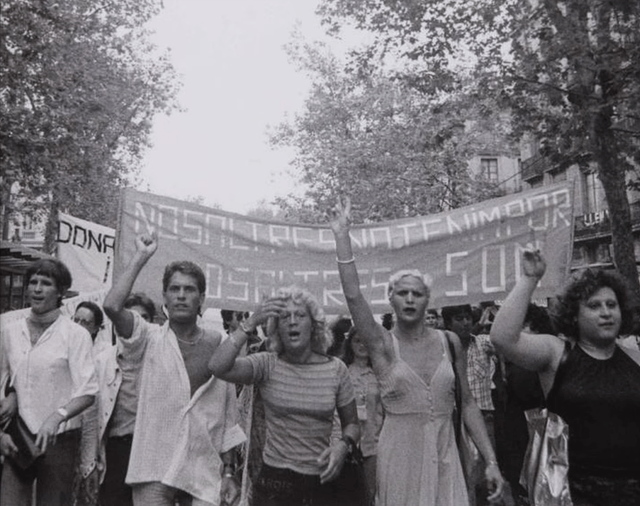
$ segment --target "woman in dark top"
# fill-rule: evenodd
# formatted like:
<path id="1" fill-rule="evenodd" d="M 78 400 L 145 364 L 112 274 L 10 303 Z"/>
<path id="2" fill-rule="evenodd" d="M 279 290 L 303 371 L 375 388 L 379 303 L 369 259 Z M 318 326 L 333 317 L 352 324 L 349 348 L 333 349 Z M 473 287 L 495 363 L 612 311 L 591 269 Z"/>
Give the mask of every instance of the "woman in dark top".
<path id="1" fill-rule="evenodd" d="M 526 251 L 523 256 L 524 275 L 519 279 L 496 316 L 491 332 L 491 339 L 506 358 L 521 366 L 538 372 L 549 410 L 561 416 L 569 424 L 569 479 L 574 506 L 640 505 L 640 354 L 620 347 L 615 343 L 620 334 L 629 330 L 633 322 L 630 294 L 623 280 L 614 271 L 586 270 L 571 281 L 560 298 L 555 315 L 557 331 L 568 338 L 569 352 L 565 355 L 566 341 L 550 334 L 532 335 L 521 331 L 529 301 L 535 288 L 545 272 L 545 262 L 539 252 Z"/>

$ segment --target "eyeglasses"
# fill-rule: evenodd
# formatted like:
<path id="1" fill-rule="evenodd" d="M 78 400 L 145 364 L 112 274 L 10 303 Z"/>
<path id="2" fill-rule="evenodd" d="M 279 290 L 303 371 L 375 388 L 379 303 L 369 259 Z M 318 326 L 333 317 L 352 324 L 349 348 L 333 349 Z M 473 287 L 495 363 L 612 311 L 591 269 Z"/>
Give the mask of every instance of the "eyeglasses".
<path id="1" fill-rule="evenodd" d="M 94 322 L 91 320 L 87 320 L 80 318 L 75 318 L 72 320 L 76 323 L 85 327 L 90 327 L 94 325 Z"/>

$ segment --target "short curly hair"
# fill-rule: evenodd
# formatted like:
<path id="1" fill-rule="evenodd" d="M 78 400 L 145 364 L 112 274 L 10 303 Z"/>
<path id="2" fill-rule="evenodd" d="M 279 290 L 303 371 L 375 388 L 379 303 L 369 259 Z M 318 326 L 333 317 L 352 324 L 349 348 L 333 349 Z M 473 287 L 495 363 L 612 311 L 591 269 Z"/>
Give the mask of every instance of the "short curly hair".
<path id="1" fill-rule="evenodd" d="M 558 299 L 554 307 L 552 316 L 557 331 L 569 337 L 579 340 L 577 320 L 580 304 L 586 301 L 600 289 L 607 287 L 613 290 L 617 298 L 621 313 L 621 324 L 620 333 L 625 334 L 632 330 L 634 322 L 633 305 L 633 295 L 625 281 L 616 271 L 588 268 L 578 274 L 571 279 Z"/>
<path id="2" fill-rule="evenodd" d="M 332 338 L 327 328 L 324 311 L 316 299 L 309 291 L 293 285 L 294 286 L 284 287 L 279 289 L 276 296 L 281 297 L 285 300 L 291 300 L 295 303 L 304 305 L 313 322 L 311 341 L 311 349 L 315 352 L 321 354 L 325 354 L 332 342 Z M 283 347 L 282 342 L 278 333 L 279 318 L 270 318 L 267 324 L 267 335 L 269 339 L 269 351 L 273 351 L 279 354 L 283 353 Z"/>

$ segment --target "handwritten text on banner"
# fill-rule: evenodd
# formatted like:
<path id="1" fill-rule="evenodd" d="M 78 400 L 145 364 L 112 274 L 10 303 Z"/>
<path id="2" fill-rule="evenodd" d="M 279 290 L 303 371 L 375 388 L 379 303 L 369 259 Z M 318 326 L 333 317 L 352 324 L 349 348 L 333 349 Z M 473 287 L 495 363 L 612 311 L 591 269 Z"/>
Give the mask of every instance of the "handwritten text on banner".
<path id="1" fill-rule="evenodd" d="M 352 238 L 363 290 L 377 312 L 387 311 L 386 283 L 390 274 L 400 269 L 419 269 L 433 279 L 431 306 L 435 307 L 466 302 L 473 303 L 504 298 L 520 272 L 521 250 L 530 245 L 543 249 L 548 263 L 547 272 L 538 289 L 537 297 L 552 296 L 564 279 L 570 257 L 573 201 L 569 183 L 557 185 L 546 186 L 434 215 L 397 220 L 353 227 Z M 294 284 L 306 287 L 316 295 L 329 313 L 336 313 L 345 307 L 338 276 L 333 235 L 328 227 L 266 221 L 203 207 L 195 204 L 126 189 L 123 194 L 116 266 L 116 276 L 135 252 L 134 238 L 138 233 L 156 230 L 159 238 L 159 249 L 140 276 L 134 289 L 144 291 L 160 302 L 162 273 L 165 265 L 174 260 L 192 260 L 202 267 L 207 277 L 206 307 L 253 310 L 264 294 L 270 294 L 279 287 Z"/>

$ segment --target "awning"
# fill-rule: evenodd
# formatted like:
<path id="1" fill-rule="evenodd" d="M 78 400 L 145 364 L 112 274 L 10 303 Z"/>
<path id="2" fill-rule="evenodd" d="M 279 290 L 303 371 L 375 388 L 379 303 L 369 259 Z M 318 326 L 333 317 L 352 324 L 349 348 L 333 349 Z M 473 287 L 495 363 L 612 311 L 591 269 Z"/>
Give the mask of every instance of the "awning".
<path id="1" fill-rule="evenodd" d="M 54 257 L 34 249 L 23 246 L 19 243 L 7 241 L 0 241 L 0 274 L 23 274 L 31 263 L 39 259 L 49 259 Z"/>

